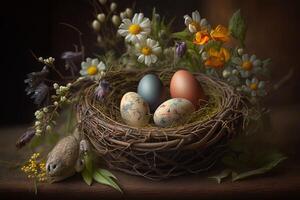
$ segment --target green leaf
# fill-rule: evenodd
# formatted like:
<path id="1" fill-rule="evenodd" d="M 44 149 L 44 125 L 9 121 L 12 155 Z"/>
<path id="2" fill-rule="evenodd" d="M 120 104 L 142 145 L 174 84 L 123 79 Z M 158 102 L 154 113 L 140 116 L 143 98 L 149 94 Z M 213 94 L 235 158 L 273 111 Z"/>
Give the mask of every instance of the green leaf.
<path id="1" fill-rule="evenodd" d="M 36 137 L 32 137 L 34 138 L 30 141 L 29 146 L 30 149 L 33 150 L 38 147 L 38 146 L 42 144 L 44 137 L 45 136 L 34 136 Z"/>
<path id="2" fill-rule="evenodd" d="M 85 169 L 86 167 L 87 171 L 89 171 L 90 174 L 93 174 L 94 169 L 92 155 L 89 153 L 88 153 L 84 155 Z"/>
<path id="3" fill-rule="evenodd" d="M 47 144 L 54 145 L 58 142 L 60 137 L 58 133 L 55 132 L 51 132 L 46 135 L 46 140 Z"/>
<path id="4" fill-rule="evenodd" d="M 224 156 L 222 160 L 226 167 L 233 171 L 232 176 L 232 181 L 234 181 L 265 173 L 269 171 L 275 167 L 281 162 L 288 158 L 276 150 L 264 143 L 260 143 L 257 138 L 253 138 L 252 134 L 251 137 L 245 136 L 232 140 L 229 144 L 229 148 L 231 151 Z"/>
<path id="5" fill-rule="evenodd" d="M 105 176 L 113 178 L 116 180 L 118 180 L 117 177 L 107 170 L 105 169 L 98 169 L 100 173 L 104 175 Z"/>
<path id="6" fill-rule="evenodd" d="M 216 180 L 219 185 L 222 181 L 222 179 L 226 178 L 233 172 L 229 169 L 226 169 L 221 172 L 221 173 L 214 176 L 208 178 Z"/>
<path id="7" fill-rule="evenodd" d="M 184 40 L 188 40 L 191 36 L 191 34 L 186 30 L 183 31 L 174 33 L 172 33 L 171 37 L 174 38 Z"/>
<path id="8" fill-rule="evenodd" d="M 157 20 L 156 13 L 156 8 L 153 8 L 152 13 L 152 17 L 151 21 L 152 27 L 152 33 L 155 39 L 158 37 L 159 27 L 159 21 Z"/>
<path id="9" fill-rule="evenodd" d="M 241 14 L 240 10 L 237 10 L 232 16 L 229 22 L 229 30 L 231 34 L 234 38 L 238 39 L 241 45 L 244 46 L 244 43 L 246 35 L 247 27 L 244 19 Z"/>
<path id="10" fill-rule="evenodd" d="M 91 185 L 93 181 L 94 166 L 92 156 L 92 154 L 88 152 L 84 155 L 84 159 L 85 167 L 81 174 L 85 182 L 89 185 Z"/>
<path id="11" fill-rule="evenodd" d="M 275 167 L 281 162 L 286 159 L 288 158 L 286 157 L 281 154 L 274 154 L 269 156 L 272 157 L 272 161 L 264 166 L 260 168 L 253 170 L 247 171 L 239 174 L 235 173 L 232 176 L 232 181 L 235 181 L 247 178 L 251 176 L 262 174 L 263 174 L 269 171 Z"/>
<path id="12" fill-rule="evenodd" d="M 263 65 L 263 67 L 265 67 L 271 63 L 273 61 L 269 58 L 267 59 L 266 59 L 262 61 Z"/>
<path id="13" fill-rule="evenodd" d="M 106 175 L 102 173 L 104 172 L 100 170 L 102 169 L 97 169 L 99 170 L 95 170 L 93 174 L 93 177 L 96 182 L 109 186 L 121 192 L 122 192 L 121 188 L 118 185 L 113 179 L 110 179 L 112 178 Z"/>
<path id="14" fill-rule="evenodd" d="M 205 50 L 207 51 L 212 48 L 219 51 L 222 46 L 222 42 L 218 41 L 210 40 L 205 46 Z"/>
<path id="15" fill-rule="evenodd" d="M 82 176 L 85 182 L 90 186 L 92 184 L 93 180 L 93 178 L 92 173 L 88 172 L 90 171 L 85 168 L 81 173 Z"/>

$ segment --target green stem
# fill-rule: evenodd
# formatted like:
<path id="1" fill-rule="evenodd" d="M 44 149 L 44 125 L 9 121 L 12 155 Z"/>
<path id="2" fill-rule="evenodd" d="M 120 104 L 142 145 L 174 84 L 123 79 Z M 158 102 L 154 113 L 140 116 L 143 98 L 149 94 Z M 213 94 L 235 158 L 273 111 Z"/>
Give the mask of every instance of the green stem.
<path id="1" fill-rule="evenodd" d="M 67 124 L 66 129 L 66 133 L 70 133 L 71 132 L 73 117 L 73 108 L 72 110 L 73 106 L 74 105 L 70 105 L 70 110 L 68 116 Z"/>
<path id="2" fill-rule="evenodd" d="M 38 190 L 37 186 L 38 188 L 37 183 L 37 181 L 35 177 L 34 182 L 34 190 L 36 196 L 37 194 Z"/>

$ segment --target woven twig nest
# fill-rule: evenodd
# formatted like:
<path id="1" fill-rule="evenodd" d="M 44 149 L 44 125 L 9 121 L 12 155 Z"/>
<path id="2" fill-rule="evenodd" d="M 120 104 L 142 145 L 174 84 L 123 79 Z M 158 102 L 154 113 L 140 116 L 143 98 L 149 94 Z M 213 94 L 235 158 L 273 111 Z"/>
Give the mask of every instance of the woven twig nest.
<path id="1" fill-rule="evenodd" d="M 165 128 L 161 128 L 152 123 L 145 127 L 141 128 L 132 127 L 127 125 L 122 121 L 119 108 L 121 97 L 127 92 L 132 91 L 136 91 L 139 80 L 147 73 L 154 73 L 158 75 L 167 87 L 174 72 L 171 70 L 146 70 L 142 71 L 125 71 L 109 72 L 105 78 L 112 86 L 112 90 L 102 103 L 94 98 L 94 93 L 96 85 L 91 85 L 84 89 L 82 97 L 78 105 L 78 116 L 80 123 L 80 127 L 85 136 L 91 143 L 96 153 L 104 159 L 109 167 L 131 174 L 138 175 L 153 179 L 162 179 L 189 173 L 198 173 L 208 169 L 215 163 L 224 151 L 224 147 L 227 141 L 240 132 L 243 122 L 244 105 L 240 95 L 236 93 L 232 87 L 221 81 L 203 74 L 194 74 L 201 84 L 209 98 L 208 102 L 197 111 L 191 114 L 190 118 L 184 125 L 175 127 Z"/>

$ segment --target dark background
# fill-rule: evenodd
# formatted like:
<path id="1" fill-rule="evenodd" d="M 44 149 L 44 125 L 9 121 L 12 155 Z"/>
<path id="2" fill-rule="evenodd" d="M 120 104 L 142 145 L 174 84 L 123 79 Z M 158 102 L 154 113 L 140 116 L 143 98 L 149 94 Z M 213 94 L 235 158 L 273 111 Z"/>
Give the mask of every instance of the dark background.
<path id="1" fill-rule="evenodd" d="M 96 49 L 92 43 L 96 38 L 89 26 L 95 15 L 93 7 L 88 0 L 28 0 L 26 1 L 5 1 L 6 5 L 1 5 L 0 32 L 0 45 L 1 55 L 0 64 L 1 76 L 0 92 L 1 96 L 0 113 L 0 126 L 28 123 L 33 120 L 34 105 L 24 91 L 25 85 L 23 81 L 29 72 L 40 70 L 42 66 L 36 63 L 30 52 L 32 51 L 39 56 L 47 57 L 51 56 L 58 59 L 63 51 L 74 49 L 73 44 L 78 44 L 78 34 L 59 23 L 64 22 L 77 26 L 84 34 L 84 43 L 88 50 L 88 54 Z M 201 0 L 197 1 L 185 0 L 137 0 L 136 11 L 142 10 L 149 17 L 153 6 L 156 7 L 159 13 L 170 19 L 175 15 L 177 20 L 175 29 L 180 31 L 184 26 L 182 16 L 198 9 L 203 17 L 207 18 L 213 26 L 220 23 L 226 25 L 233 12 L 240 7 L 248 23 L 248 31 L 246 43 L 248 53 L 254 53 L 260 58 L 272 58 L 273 62 L 270 67 L 272 72 L 272 80 L 274 84 L 292 68 L 294 68 L 293 77 L 278 90 L 274 92 L 268 97 L 266 102 L 271 108 L 286 107 L 298 105 L 300 101 L 300 72 L 299 68 L 300 44 L 300 22 L 300 8 L 296 0 L 247 0 L 243 1 L 233 0 L 213 0 L 207 1 Z M 116 0 L 121 10 L 127 5 L 132 5 L 134 1 Z"/>

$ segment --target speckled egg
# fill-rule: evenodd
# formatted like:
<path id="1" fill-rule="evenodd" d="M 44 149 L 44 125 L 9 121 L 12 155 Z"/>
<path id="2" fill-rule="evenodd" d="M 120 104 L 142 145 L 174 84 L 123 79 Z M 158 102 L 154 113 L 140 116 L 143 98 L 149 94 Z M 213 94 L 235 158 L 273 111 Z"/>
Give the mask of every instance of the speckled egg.
<path id="1" fill-rule="evenodd" d="M 147 74 L 141 79 L 138 85 L 137 91 L 140 96 L 149 104 L 151 113 L 152 112 L 154 112 L 159 105 L 165 100 L 166 93 L 165 88 L 163 85 L 163 84 L 157 75 L 153 74 Z"/>
<path id="2" fill-rule="evenodd" d="M 134 92 L 129 92 L 122 96 L 120 106 L 120 110 L 121 116 L 126 124 L 131 125 L 129 126 L 140 127 L 145 126 L 149 121 L 150 117 L 150 113 L 149 106 L 140 95 Z"/>
<path id="3" fill-rule="evenodd" d="M 160 105 L 157 109 L 154 114 L 154 121 L 157 126 L 164 127 L 176 126 L 181 124 L 185 122 L 186 118 L 193 112 L 195 111 L 195 107 L 194 106 L 189 100 L 181 98 L 175 98 L 166 101 Z"/>
<path id="4" fill-rule="evenodd" d="M 205 94 L 198 80 L 191 73 L 186 70 L 178 70 L 173 76 L 170 83 L 170 89 L 171 97 L 174 98 L 184 98 L 192 102 L 195 107 L 195 108 L 199 108 L 201 100 L 205 100 L 206 98 Z"/>

